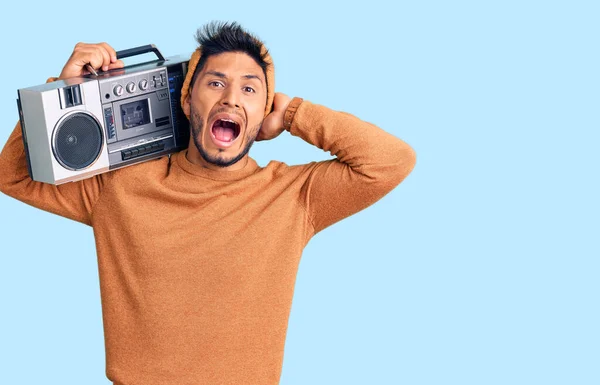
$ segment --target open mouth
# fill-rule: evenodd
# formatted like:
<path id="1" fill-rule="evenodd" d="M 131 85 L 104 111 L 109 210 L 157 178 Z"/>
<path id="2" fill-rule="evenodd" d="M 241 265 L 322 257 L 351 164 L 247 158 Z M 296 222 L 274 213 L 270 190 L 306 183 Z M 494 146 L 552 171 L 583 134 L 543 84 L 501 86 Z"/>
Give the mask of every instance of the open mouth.
<path id="1" fill-rule="evenodd" d="M 218 119 L 212 124 L 211 130 L 213 134 L 216 139 L 222 142 L 232 142 L 239 136 L 240 132 L 240 127 L 238 123 L 232 120 L 228 119 Z"/>

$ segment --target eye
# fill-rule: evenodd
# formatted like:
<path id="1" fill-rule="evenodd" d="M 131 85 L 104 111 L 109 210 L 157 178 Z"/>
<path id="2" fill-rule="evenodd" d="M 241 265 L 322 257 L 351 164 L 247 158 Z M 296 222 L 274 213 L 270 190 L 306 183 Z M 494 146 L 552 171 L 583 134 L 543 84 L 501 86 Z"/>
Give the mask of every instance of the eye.
<path id="1" fill-rule="evenodd" d="M 257 92 L 251 87 L 247 86 L 242 89 L 246 92 L 254 93 Z"/>
<path id="2" fill-rule="evenodd" d="M 218 81 L 212 81 L 208 83 L 210 85 L 208 86 L 217 87 L 221 87 L 225 86 L 220 82 Z"/>

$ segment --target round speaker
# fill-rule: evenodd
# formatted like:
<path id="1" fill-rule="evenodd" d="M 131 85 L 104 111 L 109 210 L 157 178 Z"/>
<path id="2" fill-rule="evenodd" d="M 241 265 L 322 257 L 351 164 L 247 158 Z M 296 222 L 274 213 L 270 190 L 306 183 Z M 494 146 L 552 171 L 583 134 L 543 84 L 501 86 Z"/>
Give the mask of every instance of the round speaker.
<path id="1" fill-rule="evenodd" d="M 76 171 L 86 168 L 93 164 L 99 156 L 103 143 L 103 138 L 101 126 L 95 118 L 88 113 L 80 112 L 76 112 L 65 117 L 58 123 L 54 131 L 53 150 L 56 160 L 64 167 Z"/>

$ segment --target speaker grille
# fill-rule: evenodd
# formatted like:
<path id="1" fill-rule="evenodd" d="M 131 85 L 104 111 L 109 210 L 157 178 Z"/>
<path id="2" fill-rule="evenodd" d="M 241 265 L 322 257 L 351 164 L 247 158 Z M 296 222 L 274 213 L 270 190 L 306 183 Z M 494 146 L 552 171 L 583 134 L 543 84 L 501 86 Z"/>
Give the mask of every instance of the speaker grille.
<path id="1" fill-rule="evenodd" d="M 100 126 L 96 120 L 87 113 L 74 113 L 62 121 L 55 130 L 54 148 L 53 148 L 55 156 L 62 165 L 70 169 L 75 170 L 83 169 L 91 165 L 97 158 L 101 150 L 103 142 L 102 131 Z"/>

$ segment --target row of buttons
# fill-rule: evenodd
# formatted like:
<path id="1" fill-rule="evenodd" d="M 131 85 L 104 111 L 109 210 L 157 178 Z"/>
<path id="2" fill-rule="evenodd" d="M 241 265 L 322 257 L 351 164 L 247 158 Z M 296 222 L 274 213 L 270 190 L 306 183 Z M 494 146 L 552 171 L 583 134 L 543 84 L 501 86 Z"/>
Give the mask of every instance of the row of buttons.
<path id="1" fill-rule="evenodd" d="M 148 87 L 148 79 L 141 79 L 138 85 L 132 81 L 128 83 L 123 88 L 123 85 L 119 84 L 114 85 L 112 90 L 114 95 L 117 97 L 121 97 L 124 93 L 126 91 L 131 94 L 135 93 L 139 85 L 139 90 L 145 91 Z M 166 72 L 161 72 L 158 77 L 155 75 L 152 76 L 152 81 L 151 86 L 155 88 L 162 87 L 166 85 Z M 106 96 L 107 100 L 111 95 L 107 94 Z"/>
<path id="2" fill-rule="evenodd" d="M 155 76 L 152 77 L 152 83 L 153 87 L 165 86 L 166 84 L 166 78 L 165 73 L 160 73 L 160 78 L 158 78 Z"/>
<path id="3" fill-rule="evenodd" d="M 154 143 L 138 146 L 127 150 L 121 151 L 122 156 L 122 160 L 126 160 L 129 159 L 150 153 L 162 150 L 164 149 L 165 145 L 163 141 L 154 142 Z"/>
<path id="4" fill-rule="evenodd" d="M 108 132 L 108 138 L 109 140 L 115 138 L 116 134 L 115 129 L 114 119 L 113 116 L 112 107 L 108 107 L 104 109 L 104 111 L 105 121 Z"/>

